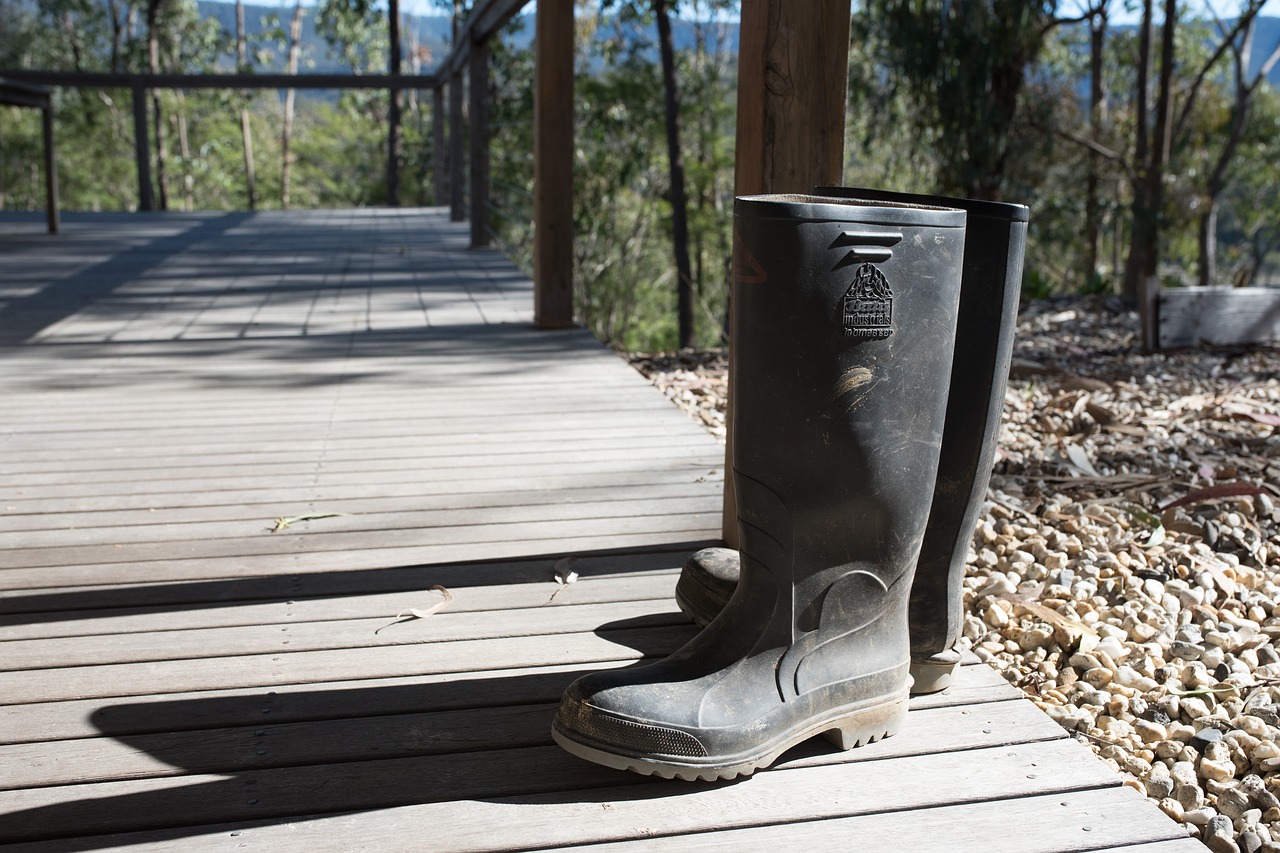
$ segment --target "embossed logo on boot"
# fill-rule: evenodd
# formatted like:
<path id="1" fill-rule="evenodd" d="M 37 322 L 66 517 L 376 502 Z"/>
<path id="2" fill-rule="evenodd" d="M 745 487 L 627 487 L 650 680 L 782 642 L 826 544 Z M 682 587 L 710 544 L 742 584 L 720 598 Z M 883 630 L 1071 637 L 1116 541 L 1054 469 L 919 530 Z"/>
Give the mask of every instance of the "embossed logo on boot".
<path id="1" fill-rule="evenodd" d="M 871 263 L 864 263 L 857 271 L 853 282 L 844 297 L 843 325 L 844 336 L 865 339 L 883 339 L 892 335 L 892 313 L 893 293 L 883 273 Z"/>

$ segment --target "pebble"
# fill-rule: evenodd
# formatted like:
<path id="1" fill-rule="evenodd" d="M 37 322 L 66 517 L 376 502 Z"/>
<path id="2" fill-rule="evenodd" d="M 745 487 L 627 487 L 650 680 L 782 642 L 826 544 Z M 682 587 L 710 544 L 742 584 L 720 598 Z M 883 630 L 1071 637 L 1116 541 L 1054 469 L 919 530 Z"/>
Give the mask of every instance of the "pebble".
<path id="1" fill-rule="evenodd" d="M 1207 750 L 1210 745 L 1218 743 L 1222 740 L 1223 736 L 1222 732 L 1215 728 L 1207 726 L 1194 733 L 1190 740 L 1190 744 L 1203 753 Z"/>
<path id="2" fill-rule="evenodd" d="M 1251 807 L 1251 798 L 1239 788 L 1227 788 L 1216 796 L 1215 805 L 1220 812 L 1233 820 L 1241 817 Z"/>
<path id="3" fill-rule="evenodd" d="M 1234 831 L 1231 820 L 1225 816 L 1219 815 L 1210 819 L 1205 826 L 1202 842 L 1214 853 L 1241 853 L 1240 848 L 1234 839 Z"/>
<path id="4" fill-rule="evenodd" d="M 1223 395 L 1250 411 L 1280 416 L 1280 380 L 1275 377 L 1274 354 L 1197 351 L 1144 357 L 1134 351 L 1130 316 L 1076 307 L 1071 346 L 1063 348 L 1058 325 L 1045 323 L 1046 310 L 1034 303 L 1020 318 L 1017 347 L 1073 376 L 1104 378 L 1106 387 L 1084 390 L 1046 379 L 1011 381 L 1001 431 L 1001 455 L 991 481 L 992 508 L 977 527 L 965 587 L 966 615 L 961 629 L 966 647 L 1018 685 L 1063 729 L 1084 733 L 1100 756 L 1133 778 L 1128 780 L 1215 851 L 1280 851 L 1280 775 L 1280 518 L 1275 495 L 1223 497 L 1160 511 L 1193 490 L 1228 482 L 1280 483 L 1270 428 L 1224 410 Z M 1059 490 L 1063 443 L 1080 441 L 1082 423 L 1092 425 L 1083 446 L 1106 480 Z M 1143 434 L 1104 429 L 1080 414 L 1097 405 Z M 1134 505 L 1163 518 L 1164 541 L 1145 548 L 1151 520 L 1137 517 Z M 1058 613 L 1060 620 L 1017 606 L 1018 601 L 1035 602 Z M 1128 474 L 1159 485 L 1131 489 L 1123 483 Z"/>

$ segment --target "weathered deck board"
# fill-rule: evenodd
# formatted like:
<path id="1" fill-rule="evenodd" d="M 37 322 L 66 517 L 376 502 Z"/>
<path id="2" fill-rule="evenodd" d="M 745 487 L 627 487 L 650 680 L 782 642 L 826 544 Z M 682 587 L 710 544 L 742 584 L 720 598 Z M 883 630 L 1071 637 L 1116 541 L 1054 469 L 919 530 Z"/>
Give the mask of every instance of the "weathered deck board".
<path id="1" fill-rule="evenodd" d="M 768 846 L 932 850 L 1077 851 L 1126 847 L 1134 853 L 1177 853 L 1196 844 L 985 666 L 967 665 L 948 692 L 914 699 L 906 728 L 890 740 L 842 754 L 815 739 L 747 782 L 707 785 L 662 782 L 589 765 L 553 746 L 548 729 L 560 691 L 579 674 L 669 653 L 696 631 L 671 602 L 679 566 L 690 550 L 718 537 L 723 451 L 623 363 L 583 332 L 532 332 L 529 283 L 495 252 L 472 252 L 442 210 L 66 216 L 63 238 L 43 237 L 35 217 L 0 215 L 0 704 L 0 841 L 28 850 L 224 848 L 273 850 L 760 849 Z M 437 602 L 436 584 L 452 591 L 452 605 L 428 618 L 393 623 L 400 612 Z M 342 512 L 272 532 L 276 517 Z M 570 556 L 580 580 L 560 587 L 554 575 Z"/>

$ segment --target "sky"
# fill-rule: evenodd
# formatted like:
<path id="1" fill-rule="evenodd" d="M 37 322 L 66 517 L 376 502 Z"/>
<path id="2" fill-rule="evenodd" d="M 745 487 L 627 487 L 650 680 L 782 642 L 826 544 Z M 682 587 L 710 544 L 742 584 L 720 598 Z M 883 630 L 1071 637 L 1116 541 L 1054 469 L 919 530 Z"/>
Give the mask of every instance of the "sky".
<path id="1" fill-rule="evenodd" d="M 1245 0 L 1180 0 L 1183 7 L 1209 16 L 1211 10 L 1216 10 L 1217 14 L 1225 18 L 1235 17 Z M 1112 0 L 1112 23 L 1131 24 L 1140 20 L 1141 0 Z M 416 15 L 437 15 L 446 13 L 446 9 L 432 0 L 399 0 L 403 12 Z M 1069 16 L 1081 13 L 1089 5 L 1088 0 L 1060 0 L 1059 11 L 1060 15 Z M 1265 16 L 1280 17 L 1280 0 L 1267 0 L 1261 13 Z M 293 5 L 293 0 L 276 0 L 281 7 Z M 532 12 L 535 4 L 531 1 L 526 12 Z M 272 0 L 256 0 L 267 5 L 271 4 Z M 683 3 L 687 13 L 690 5 L 689 0 Z M 382 0 L 379 4 L 385 8 L 386 2 Z M 304 0 L 304 5 L 314 4 Z M 1157 7 L 1163 5 L 1157 0 Z"/>

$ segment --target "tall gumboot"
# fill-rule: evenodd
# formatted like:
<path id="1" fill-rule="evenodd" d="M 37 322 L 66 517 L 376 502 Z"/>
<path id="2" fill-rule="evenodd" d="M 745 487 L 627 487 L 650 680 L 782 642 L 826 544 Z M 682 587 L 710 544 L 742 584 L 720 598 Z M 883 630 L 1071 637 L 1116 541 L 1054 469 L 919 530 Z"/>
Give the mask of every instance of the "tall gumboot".
<path id="1" fill-rule="evenodd" d="M 820 734 L 845 749 L 895 733 L 905 715 L 910 685 L 908 601 L 938 472 L 957 317 L 966 214 L 962 209 L 805 195 L 739 197 L 734 208 L 740 251 L 735 261 L 734 467 L 742 548 L 739 583 L 725 608 L 696 638 L 665 660 L 647 666 L 585 676 L 566 690 L 552 731 L 557 742 L 576 755 L 613 767 L 683 779 L 733 778 L 767 766 L 794 744 Z"/>
<path id="2" fill-rule="evenodd" d="M 842 187 L 816 188 L 816 196 L 953 207 L 968 211 L 963 272 L 953 368 L 936 487 L 910 600 L 913 693 L 928 693 L 946 688 L 960 660 L 954 648 L 962 627 L 962 594 L 966 555 L 992 472 L 1009 369 L 1022 273 L 1029 210 L 1023 205 Z M 719 547 L 698 552 L 687 562 L 677 587 L 677 603 L 696 621 L 704 625 L 723 607 L 737 575 L 736 552 Z"/>

